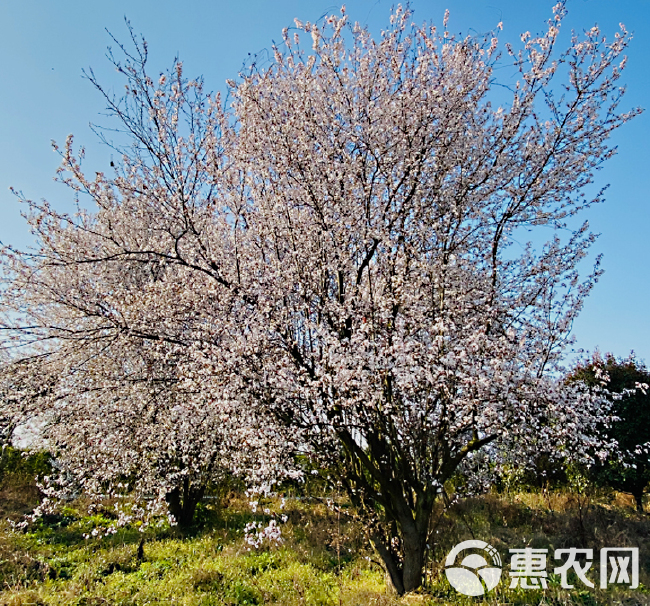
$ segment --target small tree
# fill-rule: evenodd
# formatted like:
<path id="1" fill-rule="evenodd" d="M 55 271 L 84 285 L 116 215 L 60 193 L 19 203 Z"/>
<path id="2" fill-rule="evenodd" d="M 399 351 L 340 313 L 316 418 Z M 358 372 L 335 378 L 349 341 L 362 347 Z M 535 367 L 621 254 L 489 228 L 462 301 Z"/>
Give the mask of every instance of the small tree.
<path id="1" fill-rule="evenodd" d="M 17 427 L 36 421 L 40 429 L 31 448 L 47 448 L 55 458 L 55 465 L 44 491 L 51 500 L 48 506 L 55 507 L 59 498 L 82 493 L 89 498 L 126 497 L 146 506 L 141 512 L 145 517 L 168 510 L 180 527 L 191 526 L 196 506 L 209 483 L 218 481 L 236 466 L 242 467 L 246 457 L 228 448 L 244 433 L 230 416 L 225 406 L 207 405 L 195 391 L 185 388 L 182 377 L 185 365 L 166 343 L 154 346 L 148 341 L 132 339 L 130 344 L 82 341 L 82 347 L 65 347 L 3 365 L 1 413 L 7 419 L 5 442 L 10 443 Z"/>
<path id="2" fill-rule="evenodd" d="M 615 454 L 604 462 L 596 464 L 592 470 L 592 476 L 597 482 L 621 491 L 632 494 L 635 500 L 637 511 L 643 512 L 643 494 L 650 481 L 650 395 L 649 391 L 650 374 L 644 364 L 636 359 L 632 353 L 628 358 L 617 360 L 612 354 L 608 354 L 603 358 L 597 353 L 588 361 L 578 364 L 571 374 L 570 378 L 583 381 L 592 387 L 605 387 L 612 404 L 612 414 L 616 420 L 600 429 L 608 439 L 617 441 L 618 448 Z"/>
<path id="3" fill-rule="evenodd" d="M 199 394 L 184 388 L 182 379 L 183 365 L 181 360 L 163 347 L 152 348 L 150 343 L 135 341 L 131 355 L 126 358 L 127 349 L 119 349 L 117 360 L 105 352 L 94 352 L 92 363 L 76 369 L 67 368 L 55 397 L 44 406 L 48 416 L 41 435 L 56 458 L 58 474 L 52 476 L 49 495 L 58 497 L 81 491 L 85 496 L 100 500 L 109 497 L 127 498 L 143 507 L 141 514 L 146 517 L 168 511 L 181 529 L 191 526 L 197 505 L 210 483 L 217 483 L 230 471 L 227 442 L 232 438 L 227 434 L 233 428 L 223 407 L 206 405 Z"/>

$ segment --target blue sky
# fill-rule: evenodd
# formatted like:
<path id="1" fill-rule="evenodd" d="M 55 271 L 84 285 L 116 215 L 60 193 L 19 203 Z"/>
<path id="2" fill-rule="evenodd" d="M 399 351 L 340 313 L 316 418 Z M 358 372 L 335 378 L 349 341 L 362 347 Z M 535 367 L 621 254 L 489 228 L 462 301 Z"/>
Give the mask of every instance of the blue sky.
<path id="1" fill-rule="evenodd" d="M 273 40 L 280 40 L 282 27 L 291 26 L 295 17 L 313 22 L 341 7 L 325 0 L 226 1 L 114 0 L 4 0 L 0 5 L 0 196 L 0 241 L 20 246 L 29 245 L 30 237 L 9 186 L 22 190 L 27 197 L 46 200 L 64 207 L 71 199 L 69 190 L 52 182 L 59 159 L 50 147 L 51 139 L 63 144 L 68 133 L 87 148 L 88 167 L 107 171 L 112 151 L 98 144 L 88 122 L 102 122 L 103 99 L 82 76 L 82 69 L 92 67 L 101 83 L 119 88 L 123 85 L 104 56 L 110 41 L 106 28 L 122 41 L 128 37 L 124 17 L 149 41 L 151 73 L 169 68 L 176 54 L 183 60 L 187 76 L 203 75 L 208 89 L 223 90 L 225 79 L 235 77 L 247 56 L 270 48 Z M 618 154 L 597 176 L 597 186 L 610 185 L 605 204 L 591 209 L 587 217 L 593 230 L 601 235 L 593 250 L 604 253 L 604 273 L 574 327 L 577 346 L 591 351 L 596 347 L 623 357 L 633 350 L 650 365 L 649 277 L 650 245 L 650 113 L 645 113 L 615 134 L 614 142 L 619 148 Z M 622 21 L 635 36 L 628 54 L 629 66 L 623 79 L 629 90 L 623 107 L 650 107 L 650 0 L 568 0 L 569 16 L 564 25 L 579 31 L 598 23 L 606 34 L 613 35 Z M 521 31 L 541 31 L 554 3 L 541 0 L 413 0 L 414 20 L 441 23 L 446 7 L 451 11 L 449 29 L 462 34 L 487 32 L 503 21 L 502 39 L 517 40 Z M 383 0 L 354 0 L 346 2 L 347 15 L 377 31 L 388 22 L 391 2 Z"/>

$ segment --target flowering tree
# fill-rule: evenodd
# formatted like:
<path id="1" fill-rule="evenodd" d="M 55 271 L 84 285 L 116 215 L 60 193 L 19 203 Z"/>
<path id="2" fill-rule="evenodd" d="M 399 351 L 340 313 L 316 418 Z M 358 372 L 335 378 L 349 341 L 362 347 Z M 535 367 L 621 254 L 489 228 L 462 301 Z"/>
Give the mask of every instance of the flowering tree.
<path id="1" fill-rule="evenodd" d="M 42 509 L 55 508 L 59 500 L 80 493 L 97 500 L 128 497 L 127 511 L 120 511 L 119 524 L 168 512 L 181 527 L 191 526 L 196 506 L 210 482 L 218 482 L 227 474 L 251 475 L 251 452 L 261 446 L 254 418 L 242 425 L 243 415 L 233 413 L 234 401 L 212 401 L 185 379 L 191 372 L 179 352 L 168 345 L 113 334 L 112 338 L 94 339 L 78 337 L 79 343 L 63 343 L 56 349 L 6 364 L 3 369 L 0 415 L 7 420 L 2 442 L 10 443 L 16 427 L 36 421 L 40 428 L 38 437 L 31 447 L 48 449 L 56 458 L 55 471 L 42 488 L 48 498 Z M 269 457 L 283 450 L 276 443 Z M 138 503 L 135 509 L 128 504 L 134 500 Z"/>
<path id="2" fill-rule="evenodd" d="M 559 3 L 543 36 L 522 35 L 523 49 L 506 51 L 520 73 L 507 102 L 496 106 L 492 87 L 499 40 L 457 39 L 433 27 L 412 25 L 409 11 L 397 8 L 379 41 L 343 15 L 330 17 L 322 27 L 297 22 L 298 32 L 276 50 L 273 65 L 230 83 L 233 105 L 225 109 L 218 99 L 203 95 L 200 83 L 184 80 L 181 67 L 155 84 L 145 73 L 146 46 L 119 68 L 129 78 L 125 100 L 106 99 L 132 139 L 115 178 L 86 179 L 69 141 L 63 156 L 62 179 L 94 199 L 99 211 L 69 217 L 32 202 L 32 222 L 41 240 L 39 254 L 32 258 L 7 251 L 10 308 L 26 311 L 31 332 L 61 348 L 94 339 L 144 340 L 183 352 L 183 385 L 200 395 L 206 409 L 236 401 L 232 409 L 263 443 L 303 451 L 333 472 L 368 520 L 372 540 L 399 594 L 420 587 L 429 525 L 436 495 L 462 462 L 488 445 L 522 458 L 531 450 L 560 449 L 580 457 L 600 448 L 593 429 L 606 412 L 602 401 L 577 385 L 554 380 L 571 325 L 599 271 L 581 280 L 576 267 L 594 240 L 586 224 L 572 228 L 576 215 L 603 196 L 587 199 L 582 192 L 611 151 L 606 142 L 611 132 L 638 112 L 618 113 L 622 54 L 630 38 L 624 29 L 609 43 L 595 27 L 560 54 L 555 47 L 565 8 Z M 522 232 L 545 228 L 554 234 L 540 250 L 516 244 Z M 282 469 L 279 457 L 259 460 L 265 474 Z M 299 46 L 302 33 L 311 36 L 311 51 Z"/>
<path id="3" fill-rule="evenodd" d="M 371 536 L 399 593 L 420 586 L 429 521 L 436 493 L 466 457 L 491 442 L 525 457 L 526 451 L 564 447 L 567 435 L 584 447 L 593 442 L 586 431 L 599 412 L 586 394 L 564 389 L 551 379 L 573 320 L 598 272 L 581 284 L 576 268 L 593 240 L 585 223 L 562 238 L 572 218 L 591 203 L 580 191 L 593 180 L 593 171 L 612 153 L 605 144 L 610 132 L 635 113 L 618 114 L 621 56 L 629 38 L 624 30 L 609 44 L 595 27 L 558 55 L 555 46 L 565 9 L 559 4 L 543 36 L 524 34 L 521 52 L 508 51 L 521 75 L 506 105 L 493 107 L 490 94 L 498 40 L 456 39 L 431 27 L 410 25 L 410 12 L 399 9 L 392 15 L 392 27 L 376 42 L 357 24 L 346 32 L 346 17 L 331 18 L 324 27 L 297 23 L 311 37 L 312 50 L 305 53 L 287 31 L 272 68 L 245 78 L 236 91 L 240 159 L 247 166 L 249 206 L 243 213 L 257 252 L 255 284 L 263 284 L 267 333 L 259 335 L 261 342 L 274 344 L 260 379 L 270 408 L 302 430 L 302 438 L 324 464 L 335 468 L 353 500 L 376 520 Z M 519 253 L 514 241 L 523 228 L 548 228 L 556 234 L 537 254 L 530 244 Z M 564 79 L 561 95 L 551 87 L 557 77 Z"/>
<path id="4" fill-rule="evenodd" d="M 197 257 L 209 254 L 195 235 L 204 229 L 209 247 L 220 248 L 219 225 L 211 207 L 219 184 L 214 175 L 222 162 L 217 134 L 223 115 L 216 102 L 202 92 L 201 83 L 184 81 L 181 67 L 161 79 L 157 91 L 145 73 L 146 47 L 136 44 L 137 56 L 127 55 L 126 66 L 116 65 L 129 79 L 125 99 L 105 98 L 136 144 L 125 149 L 121 170 L 111 182 L 102 173 L 92 182 L 85 180 L 70 139 L 62 153 L 61 180 L 76 191 L 91 195 L 99 207 L 94 214 L 81 209 L 74 215 L 59 214 L 46 203 L 30 203 L 30 222 L 39 245 L 36 253 L 4 249 L 5 286 L 2 299 L 9 336 L 5 345 L 14 351 L 15 360 L 7 365 L 3 404 L 8 421 L 7 438 L 16 424 L 38 416 L 45 421 L 41 438 L 56 457 L 59 473 L 45 489 L 51 499 L 80 492 L 97 498 L 127 496 L 147 505 L 138 512 L 142 518 L 167 510 L 182 527 L 191 524 L 196 505 L 208 484 L 231 472 L 261 482 L 280 475 L 282 446 L 268 421 L 260 431 L 258 418 L 242 408 L 231 368 L 196 380 L 195 348 L 206 340 L 217 348 L 236 322 L 231 301 L 214 296 L 215 284 L 199 269 Z M 266 459 L 264 470 L 251 465 L 254 452 Z M 212 354 L 212 366 L 225 356 Z"/>

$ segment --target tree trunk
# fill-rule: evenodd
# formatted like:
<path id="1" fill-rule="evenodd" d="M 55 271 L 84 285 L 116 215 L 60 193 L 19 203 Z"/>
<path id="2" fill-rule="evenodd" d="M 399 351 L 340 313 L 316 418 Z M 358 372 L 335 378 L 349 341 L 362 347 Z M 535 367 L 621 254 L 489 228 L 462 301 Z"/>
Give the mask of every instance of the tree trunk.
<path id="1" fill-rule="evenodd" d="M 364 436 L 366 443 L 362 448 L 347 430 L 341 430 L 338 434 L 344 449 L 344 455 L 339 476 L 354 505 L 365 510 L 374 518 L 380 508 L 384 511 L 384 520 L 371 531 L 370 538 L 397 593 L 401 595 L 418 589 L 423 584 L 426 544 L 434 503 L 444 483 L 454 472 L 466 456 L 496 439 L 496 434 L 479 438 L 477 434 L 456 452 L 446 451 L 442 453 L 435 471 L 423 480 L 418 477 L 419 470 L 410 463 L 411 455 L 400 451 L 398 440 L 386 436 L 400 434 L 385 418 L 389 426 L 387 430 L 379 429 Z M 387 378 L 386 401 L 392 401 L 390 382 Z"/>
<path id="2" fill-rule="evenodd" d="M 643 502 L 643 488 L 640 489 L 642 490 L 636 490 L 632 493 L 634 497 L 636 504 L 636 508 L 637 512 L 642 513 L 644 513 Z"/>
<path id="3" fill-rule="evenodd" d="M 187 477 L 183 483 L 182 487 L 177 487 L 166 495 L 166 499 L 170 513 L 174 516 L 179 527 L 183 529 L 190 528 L 193 522 L 197 504 L 203 496 L 205 490 L 204 486 L 195 487 L 191 485 Z"/>
<path id="4" fill-rule="evenodd" d="M 403 574 L 403 584 L 405 593 L 417 590 L 422 585 L 425 556 L 426 532 L 422 534 L 416 533 L 411 536 L 405 536 L 403 546 L 404 551 Z"/>
<path id="5" fill-rule="evenodd" d="M 386 539 L 376 532 L 371 538 L 373 545 L 384 563 L 386 572 L 394 589 L 399 596 L 416 590 L 422 585 L 424 572 L 426 543 L 428 524 L 414 524 L 411 519 L 398 524 L 402 532 L 401 544 L 402 548 L 402 554 L 401 561 L 390 547 L 386 543 Z"/>

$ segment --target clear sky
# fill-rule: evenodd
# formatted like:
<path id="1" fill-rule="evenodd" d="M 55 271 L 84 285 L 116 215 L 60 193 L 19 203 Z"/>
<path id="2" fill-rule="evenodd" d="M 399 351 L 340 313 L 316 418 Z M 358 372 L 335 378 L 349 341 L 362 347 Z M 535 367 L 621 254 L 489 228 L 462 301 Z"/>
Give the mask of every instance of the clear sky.
<path id="1" fill-rule="evenodd" d="M 112 151 L 98 144 L 88 122 L 102 122 L 103 99 L 82 76 L 82 69 L 92 67 L 101 83 L 119 88 L 123 85 L 104 56 L 110 41 L 106 28 L 122 41 L 128 38 L 124 17 L 149 41 L 151 72 L 155 74 L 171 66 L 176 54 L 183 60 L 187 77 L 203 75 L 208 89 L 223 91 L 225 79 L 235 77 L 248 54 L 260 53 L 281 39 L 281 28 L 292 25 L 294 17 L 313 22 L 341 7 L 326 0 L 186 0 L 182 2 L 167 0 L 1 0 L 0 13 L 0 241 L 25 247 L 31 238 L 20 216 L 18 204 L 8 189 L 11 185 L 29 197 L 63 205 L 70 201 L 70 191 L 52 181 L 59 159 L 50 147 L 51 139 L 63 144 L 68 133 L 87 148 L 89 167 L 107 171 Z M 603 253 L 605 273 L 586 303 L 584 310 L 573 329 L 579 347 L 589 350 L 596 348 L 622 356 L 634 351 L 650 365 L 650 324 L 648 306 L 650 295 L 650 207 L 648 203 L 650 180 L 650 111 L 617 131 L 614 140 L 620 152 L 597 176 L 597 186 L 610 185 L 605 204 L 590 210 L 587 217 L 593 230 L 601 235 L 594 249 Z M 629 51 L 629 66 L 623 79 L 629 88 L 623 107 L 639 106 L 650 109 L 650 0 L 568 0 L 569 16 L 564 25 L 579 31 L 598 23 L 606 34 L 613 35 L 621 21 L 636 35 Z M 413 0 L 414 20 L 441 23 L 446 7 L 451 11 L 449 29 L 462 34 L 487 32 L 503 21 L 502 39 L 517 40 L 522 31 L 540 32 L 551 13 L 552 0 Z M 387 23 L 392 2 L 384 0 L 351 0 L 345 3 L 348 15 L 377 32 Z"/>

